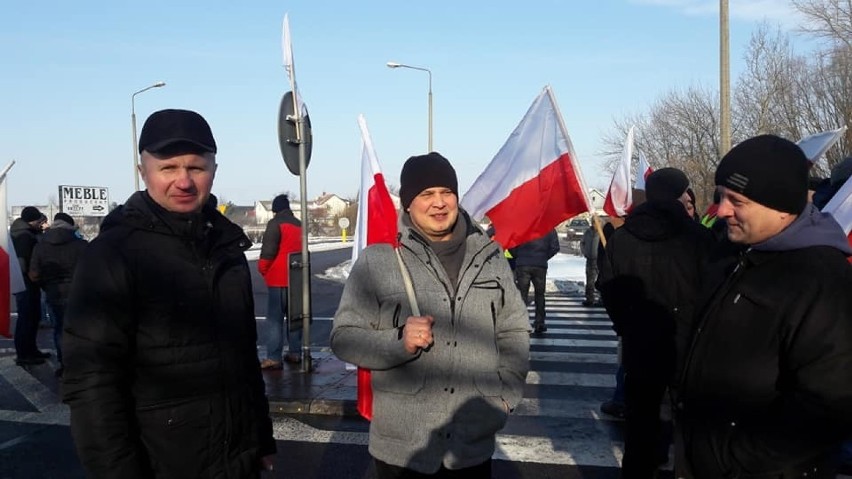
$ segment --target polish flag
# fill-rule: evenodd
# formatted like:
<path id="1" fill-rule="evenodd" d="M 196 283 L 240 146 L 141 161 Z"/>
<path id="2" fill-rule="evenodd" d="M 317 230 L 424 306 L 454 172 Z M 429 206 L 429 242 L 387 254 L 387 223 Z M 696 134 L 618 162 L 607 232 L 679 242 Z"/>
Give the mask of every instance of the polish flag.
<path id="1" fill-rule="evenodd" d="M 301 117 L 306 117 L 308 114 L 306 106 L 298 90 L 296 83 L 294 60 L 292 46 L 289 23 L 288 14 L 285 14 L 282 24 L 282 63 L 285 69 L 291 84 L 291 89 L 294 93 L 295 100 L 299 107 L 298 112 Z"/>
<path id="2" fill-rule="evenodd" d="M 621 217 L 626 216 L 632 205 L 632 192 L 630 184 L 630 180 L 631 162 L 633 154 L 634 144 L 634 127 L 631 126 L 627 134 L 623 148 L 621 160 L 615 170 L 605 199 L 604 210 L 610 217 Z"/>
<path id="3" fill-rule="evenodd" d="M 0 174 L 0 224 L 4 230 L 0 234 L 0 335 L 11 338 L 11 300 L 12 294 L 24 291 L 25 287 L 20 265 L 17 258 L 9 232 L 9 224 L 7 208 L 6 178 L 9 171 L 14 164 L 13 160 Z"/>
<path id="4" fill-rule="evenodd" d="M 829 202 L 823 207 L 822 211 L 831 214 L 844 230 L 848 236 L 852 230 L 852 181 L 847 180 L 835 194 Z"/>
<path id="5" fill-rule="evenodd" d="M 638 150 L 639 166 L 634 184 L 634 189 L 645 191 L 645 182 L 648 177 L 654 170 L 650 166 L 644 154 L 641 150 Z"/>
<path id="6" fill-rule="evenodd" d="M 796 143 L 805 154 L 811 165 L 821 158 L 843 135 L 847 128 L 846 125 L 838 129 L 826 131 L 810 135 L 801 139 Z"/>
<path id="7" fill-rule="evenodd" d="M 352 264 L 356 261 L 361 250 L 372 244 L 386 243 L 398 248 L 397 235 L 398 237 L 397 212 L 383 177 L 364 116 L 359 114 L 358 121 L 362 137 L 362 163 L 358 210 L 352 255 Z M 367 421 L 372 419 L 372 394 L 370 370 L 359 367 L 357 373 L 357 410 Z"/>
<path id="8" fill-rule="evenodd" d="M 547 85 L 534 102 L 506 142 L 462 198 L 461 205 L 474 219 L 489 218 L 495 229 L 495 239 L 505 250 L 545 235 L 561 222 L 585 212 L 593 212 L 575 153 L 551 88 Z"/>

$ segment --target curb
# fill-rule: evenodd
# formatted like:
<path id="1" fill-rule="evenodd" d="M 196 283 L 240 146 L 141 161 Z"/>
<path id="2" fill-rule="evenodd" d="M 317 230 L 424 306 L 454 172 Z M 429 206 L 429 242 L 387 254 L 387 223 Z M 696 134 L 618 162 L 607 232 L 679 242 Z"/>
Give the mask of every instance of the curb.
<path id="1" fill-rule="evenodd" d="M 281 399 L 269 398 L 270 416 L 277 416 L 291 414 L 307 414 L 352 417 L 359 416 L 357 409 L 357 402 L 353 400 L 315 399 Z"/>

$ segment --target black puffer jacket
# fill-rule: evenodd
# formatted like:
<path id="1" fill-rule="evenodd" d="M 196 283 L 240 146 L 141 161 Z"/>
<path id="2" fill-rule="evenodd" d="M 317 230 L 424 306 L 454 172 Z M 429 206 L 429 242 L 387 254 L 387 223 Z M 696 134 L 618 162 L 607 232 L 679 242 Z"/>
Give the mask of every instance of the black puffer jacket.
<path id="1" fill-rule="evenodd" d="M 624 225 L 614 231 L 606 247 L 607 261 L 599 262 L 602 268 L 597 282 L 607 311 L 618 335 L 623 336 L 625 341 L 625 364 L 633 359 L 660 365 L 660 375 L 670 378 L 676 367 L 675 350 L 681 352 L 685 349 L 692 327 L 692 318 L 706 261 L 712 246 L 712 237 L 707 229 L 691 220 L 681 202 L 674 200 L 663 202 L 646 202 L 635 208 L 627 217 Z"/>
<path id="2" fill-rule="evenodd" d="M 30 264 L 30 276 L 35 276 L 38 283 L 44 290 L 48 301 L 58 305 L 65 304 L 68 297 L 72 277 L 76 263 L 88 244 L 85 240 L 77 236 L 74 228 L 69 224 L 62 221 L 56 221 L 42 236 L 41 241 L 36 246 L 33 252 Z"/>
<path id="3" fill-rule="evenodd" d="M 684 452 L 695 478 L 737 477 L 742 478 L 834 477 L 829 456 L 852 428 L 852 269 L 844 256 L 850 253 L 843 231 L 834 220 L 809 205 L 796 221 L 776 236 L 743 252 L 735 269 L 720 286 L 708 290 L 682 381 L 677 408 L 679 432 L 685 445 Z"/>
<path id="4" fill-rule="evenodd" d="M 178 215 L 164 211 L 141 191 L 104 219 L 99 236 L 91 243 L 78 264 L 71 289 L 63 339 L 65 358 L 62 396 L 71 409 L 71 429 L 80 459 L 92 478 L 246 478 L 259 476 L 260 458 L 275 451 L 263 381 L 256 352 L 256 335 L 250 274 L 244 252 L 250 243 L 240 228 L 209 207 L 202 214 Z"/>
<path id="5" fill-rule="evenodd" d="M 10 234 L 22 272 L 27 289 L 37 290 L 38 286 L 31 281 L 28 276 L 29 266 L 33 251 L 38 242 L 38 238 L 41 233 L 41 229 L 36 229 L 31 226 L 21 218 L 16 218 L 10 226 Z"/>

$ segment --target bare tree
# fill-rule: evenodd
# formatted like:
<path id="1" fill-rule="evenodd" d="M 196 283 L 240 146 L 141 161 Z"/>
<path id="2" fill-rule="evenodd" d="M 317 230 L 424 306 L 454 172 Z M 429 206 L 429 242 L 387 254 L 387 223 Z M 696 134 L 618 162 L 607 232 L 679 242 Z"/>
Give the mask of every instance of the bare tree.
<path id="1" fill-rule="evenodd" d="M 833 43 L 838 42 L 843 43 L 848 47 L 852 47 L 852 0 L 792 0 L 793 4 L 799 12 L 805 16 L 805 23 L 800 30 Z"/>

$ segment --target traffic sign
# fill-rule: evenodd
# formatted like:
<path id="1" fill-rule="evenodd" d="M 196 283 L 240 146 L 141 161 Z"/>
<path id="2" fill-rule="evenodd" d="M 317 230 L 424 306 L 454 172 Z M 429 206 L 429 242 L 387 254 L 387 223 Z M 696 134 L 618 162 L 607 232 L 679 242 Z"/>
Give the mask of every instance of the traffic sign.
<path id="1" fill-rule="evenodd" d="M 279 146 L 286 166 L 291 173 L 298 176 L 300 173 L 299 144 L 296 133 L 297 126 L 293 116 L 295 111 L 293 103 L 293 93 L 289 91 L 282 98 L 279 110 L 278 129 Z M 301 141 L 305 144 L 305 169 L 308 166 L 312 150 L 312 138 L 310 118 L 309 115 L 305 114 Z"/>

